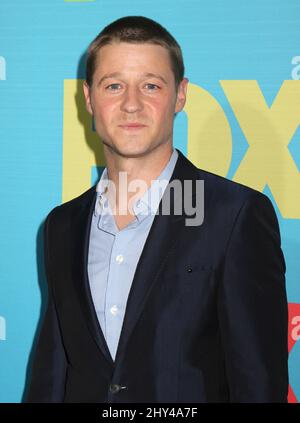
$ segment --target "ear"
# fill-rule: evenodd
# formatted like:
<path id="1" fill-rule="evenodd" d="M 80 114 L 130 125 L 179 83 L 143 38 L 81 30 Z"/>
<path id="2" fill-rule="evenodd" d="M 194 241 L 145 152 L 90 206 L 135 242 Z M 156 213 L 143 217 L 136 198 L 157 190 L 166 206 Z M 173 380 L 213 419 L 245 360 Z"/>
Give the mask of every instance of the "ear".
<path id="1" fill-rule="evenodd" d="M 177 96 L 176 100 L 175 113 L 176 113 L 180 112 L 183 108 L 186 102 L 187 89 L 188 83 L 189 82 L 187 78 L 183 78 L 183 79 L 178 86 L 177 91 Z"/>
<path id="2" fill-rule="evenodd" d="M 86 106 L 87 111 L 92 115 L 93 115 L 93 110 L 91 102 L 91 95 L 90 91 L 91 91 L 89 86 L 85 80 L 83 84 L 83 89 L 85 98 Z"/>

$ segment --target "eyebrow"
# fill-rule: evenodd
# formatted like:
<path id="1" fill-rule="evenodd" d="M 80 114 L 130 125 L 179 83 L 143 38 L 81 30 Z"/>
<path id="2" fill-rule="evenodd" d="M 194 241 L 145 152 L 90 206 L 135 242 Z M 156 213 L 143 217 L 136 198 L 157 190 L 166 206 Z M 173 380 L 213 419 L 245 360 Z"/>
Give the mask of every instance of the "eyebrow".
<path id="1" fill-rule="evenodd" d="M 103 76 L 99 81 L 97 84 L 98 87 L 104 80 L 112 78 L 119 78 L 121 79 L 122 74 L 119 72 L 114 72 Z M 161 80 L 164 84 L 168 85 L 168 84 L 165 78 L 160 75 L 152 73 L 145 73 L 140 76 L 147 78 L 155 78 Z"/>

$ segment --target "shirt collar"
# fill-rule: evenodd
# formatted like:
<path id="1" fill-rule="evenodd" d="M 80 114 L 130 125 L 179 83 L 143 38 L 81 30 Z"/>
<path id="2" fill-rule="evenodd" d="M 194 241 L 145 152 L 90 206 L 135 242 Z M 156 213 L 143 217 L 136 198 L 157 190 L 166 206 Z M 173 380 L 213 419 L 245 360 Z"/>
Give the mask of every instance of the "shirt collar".
<path id="1" fill-rule="evenodd" d="M 152 183 L 145 193 L 134 203 L 133 210 L 138 220 L 141 220 L 150 214 L 156 214 L 160 201 L 172 175 L 178 158 L 178 153 L 176 149 L 173 149 L 170 159 L 160 174 Z M 97 199 L 94 212 L 95 216 L 100 215 L 104 205 L 108 203 L 105 193 L 109 182 L 107 168 L 105 168 L 96 187 Z"/>
<path id="2" fill-rule="evenodd" d="M 96 216 L 101 214 L 104 204 L 108 205 L 107 204 L 107 199 L 105 195 L 109 181 L 108 179 L 108 175 L 107 168 L 104 168 L 99 181 L 96 186 L 97 198 L 95 206 L 94 215 Z"/>
<path id="3" fill-rule="evenodd" d="M 160 174 L 152 183 L 146 192 L 134 203 L 133 209 L 135 213 L 138 218 L 142 215 L 154 214 L 156 213 L 161 199 L 166 188 L 168 184 L 172 174 L 175 167 L 178 156 L 178 153 L 176 149 L 174 149 L 168 163 L 166 165 Z"/>

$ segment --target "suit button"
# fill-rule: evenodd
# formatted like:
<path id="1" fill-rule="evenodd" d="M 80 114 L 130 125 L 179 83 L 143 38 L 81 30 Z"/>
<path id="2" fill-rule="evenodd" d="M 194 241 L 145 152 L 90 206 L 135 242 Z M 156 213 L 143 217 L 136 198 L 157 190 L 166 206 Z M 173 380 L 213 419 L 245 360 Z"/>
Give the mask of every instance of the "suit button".
<path id="1" fill-rule="evenodd" d="M 114 394 L 114 393 L 118 393 L 120 390 L 125 389 L 126 389 L 126 386 L 122 386 L 118 384 L 110 384 L 109 389 L 110 392 Z"/>

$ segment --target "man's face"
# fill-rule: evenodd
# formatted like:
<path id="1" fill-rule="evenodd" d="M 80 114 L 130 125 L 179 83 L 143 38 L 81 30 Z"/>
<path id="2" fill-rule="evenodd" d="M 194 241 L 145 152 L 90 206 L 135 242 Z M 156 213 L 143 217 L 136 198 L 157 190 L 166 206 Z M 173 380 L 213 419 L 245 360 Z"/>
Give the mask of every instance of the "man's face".
<path id="1" fill-rule="evenodd" d="M 153 149 L 168 145 L 172 147 L 173 126 L 174 114 L 180 111 L 184 107 L 186 96 L 187 82 L 186 78 L 181 82 L 176 93 L 174 75 L 171 68 L 168 50 L 161 46 L 152 44 L 135 44 L 120 42 L 104 46 L 99 50 L 92 86 L 84 85 L 84 92 L 88 111 L 94 116 L 95 129 L 106 147 L 119 155 L 126 157 L 139 157 L 150 153 Z"/>

